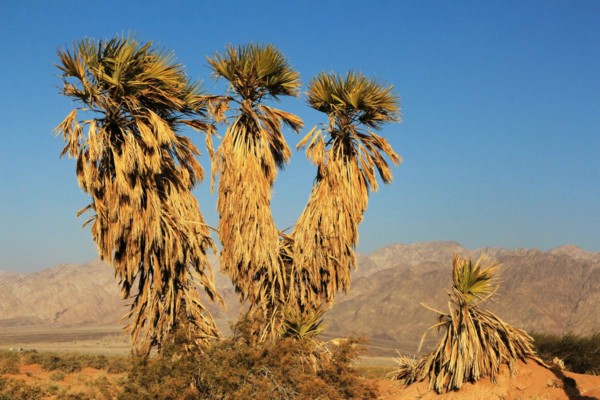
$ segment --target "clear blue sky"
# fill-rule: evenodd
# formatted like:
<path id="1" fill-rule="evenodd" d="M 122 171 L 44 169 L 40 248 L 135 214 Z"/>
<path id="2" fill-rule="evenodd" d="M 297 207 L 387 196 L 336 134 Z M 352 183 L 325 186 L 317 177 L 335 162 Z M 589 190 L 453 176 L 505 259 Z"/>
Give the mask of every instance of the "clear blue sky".
<path id="1" fill-rule="evenodd" d="M 59 91 L 56 49 L 84 37 L 104 39 L 121 32 L 135 32 L 138 38 L 173 50 L 192 78 L 203 80 L 207 91 L 216 91 L 204 58 L 228 44 L 272 43 L 282 50 L 306 83 L 319 71 L 356 69 L 394 85 L 402 101 L 404 123 L 388 126 L 383 133 L 405 160 L 394 172 L 394 182 L 373 195 L 361 227 L 359 251 L 367 252 L 394 242 L 408 243 L 433 240 L 454 240 L 471 249 L 486 246 L 551 248 L 571 243 L 590 251 L 600 252 L 600 1 L 376 1 L 285 1 L 176 1 L 169 3 L 157 1 L 0 1 L 0 270 L 33 271 L 63 263 L 79 263 L 97 257 L 90 233 L 75 216 L 75 211 L 87 204 L 87 198 L 77 186 L 73 160 L 58 158 L 63 142 L 51 132 L 73 106 Z M 278 176 L 272 208 L 279 228 L 291 226 L 305 204 L 315 172 L 302 153 L 295 152 L 290 165 Z M 299 98 L 283 102 L 280 106 L 303 117 L 307 127 L 324 120 Z M 205 217 L 216 226 L 216 202 L 205 181 L 196 191 Z M 286 132 L 290 146 L 298 142 L 299 136 Z M 202 138 L 190 132 L 202 147 Z M 208 166 L 205 150 L 201 161 Z"/>

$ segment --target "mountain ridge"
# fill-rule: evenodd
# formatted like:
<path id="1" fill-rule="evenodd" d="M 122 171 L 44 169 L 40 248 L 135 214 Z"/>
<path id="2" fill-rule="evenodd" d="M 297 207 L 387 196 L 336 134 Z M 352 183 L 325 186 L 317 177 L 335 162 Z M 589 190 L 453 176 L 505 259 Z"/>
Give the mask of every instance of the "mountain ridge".
<path id="1" fill-rule="evenodd" d="M 454 241 L 388 245 L 367 254 L 358 254 L 358 269 L 353 272 L 352 286 L 346 295 L 340 292 L 333 307 L 326 315 L 329 336 L 365 336 L 373 343 L 414 352 L 421 335 L 436 321 L 436 315 L 421 304 L 443 311 L 447 310 L 447 292 L 451 283 L 451 260 L 454 253 L 475 258 L 485 253 L 502 263 L 500 270 L 501 283 L 497 301 L 485 305 L 509 323 L 528 331 L 587 334 L 600 329 L 600 253 L 592 253 L 572 245 L 561 246 L 544 252 L 536 249 L 510 249 L 489 247 L 469 250 Z M 128 311 L 127 302 L 121 300 L 113 269 L 98 259 L 81 265 L 65 264 L 30 274 L 0 272 L 0 327 L 34 326 L 38 327 L 119 326 L 119 320 Z M 215 269 L 215 282 L 227 305 L 227 310 L 205 302 L 221 329 L 227 332 L 231 322 L 235 320 L 240 308 L 238 297 L 227 277 Z M 211 264 L 218 265 L 217 256 L 210 256 Z"/>

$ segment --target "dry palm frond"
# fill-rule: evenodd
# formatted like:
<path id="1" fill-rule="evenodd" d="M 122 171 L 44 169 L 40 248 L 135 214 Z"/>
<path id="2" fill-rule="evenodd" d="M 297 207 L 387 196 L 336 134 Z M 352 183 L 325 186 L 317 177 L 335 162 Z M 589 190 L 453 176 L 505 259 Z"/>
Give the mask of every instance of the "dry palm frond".
<path id="1" fill-rule="evenodd" d="M 393 375 L 393 379 L 401 379 L 406 382 L 411 383 L 417 381 L 419 378 L 420 371 L 423 369 L 421 364 L 425 361 L 424 357 L 419 359 L 414 357 L 409 357 L 400 355 L 395 361 L 397 365 L 397 370 L 393 371 L 390 375 Z"/>
<path id="2" fill-rule="evenodd" d="M 173 63 L 173 56 L 129 37 L 117 37 L 108 41 L 83 40 L 74 44 L 71 50 L 58 50 L 64 86 L 63 93 L 82 103 L 83 113 L 92 117 L 80 121 L 77 108 L 55 129 L 67 143 L 63 151 L 76 159 L 77 176 L 81 188 L 92 197 L 92 203 L 79 212 L 91 211 L 93 215 L 88 221 L 101 258 L 113 264 L 124 299 L 133 298 L 130 311 L 132 341 L 135 349 L 144 352 L 167 341 L 176 329 L 187 331 L 191 343 L 201 344 L 218 335 L 213 319 L 202 304 L 195 285 L 201 285 L 211 300 L 221 300 L 215 289 L 211 270 L 205 253 L 215 247 L 191 189 L 202 179 L 203 171 L 195 156 L 200 154 L 189 138 L 177 134 L 177 127 L 183 122 L 197 129 L 212 130 L 211 126 L 200 119 L 183 120 L 184 116 L 205 115 L 206 103 L 197 86 L 188 80 L 181 65 Z"/>
<path id="3" fill-rule="evenodd" d="M 237 47 L 229 47 L 223 55 L 218 53 L 207 60 L 214 70 L 214 76 L 228 80 L 233 91 L 232 101 L 239 105 L 227 130 L 222 142 L 213 159 L 213 174 L 221 176 L 218 186 L 219 235 L 223 247 L 220 260 L 222 270 L 229 275 L 242 298 L 249 301 L 251 313 L 271 310 L 266 314 L 273 314 L 283 299 L 283 290 L 286 278 L 280 263 L 279 244 L 279 232 L 274 223 L 270 209 L 271 191 L 278 170 L 289 160 L 290 152 L 282 133 L 282 126 L 286 125 L 296 131 L 301 130 L 302 122 L 297 116 L 263 104 L 264 100 L 275 99 L 283 95 L 297 95 L 300 84 L 298 73 L 291 68 L 282 54 L 273 46 L 248 45 Z M 264 315 L 267 320 L 273 321 L 274 315 Z"/>
<path id="4" fill-rule="evenodd" d="M 397 165 L 401 160 L 386 140 L 371 131 L 380 128 L 387 122 L 399 121 L 399 111 L 398 100 L 391 87 L 387 87 L 359 73 L 350 72 L 344 77 L 334 74 L 321 73 L 309 83 L 308 102 L 314 108 L 327 114 L 329 121 L 324 134 L 322 129 L 315 127 L 298 143 L 298 148 L 306 147 L 307 156 L 318 166 L 317 176 L 308 203 L 291 234 L 293 261 L 291 291 L 297 291 L 289 296 L 300 298 L 300 303 L 316 308 L 322 301 L 333 301 L 335 293 L 340 289 L 347 290 L 350 285 L 350 272 L 356 265 L 354 249 L 358 241 L 358 226 L 367 207 L 369 191 L 377 190 L 376 169 L 384 182 L 391 182 L 392 174 L 384 155 Z"/>
<path id="5" fill-rule="evenodd" d="M 395 379 L 404 380 L 406 384 L 429 379 L 431 389 L 439 393 L 458 389 L 466 382 L 473 382 L 485 377 L 490 377 L 493 382 L 503 363 L 512 369 L 516 361 L 531 359 L 543 364 L 536 354 L 532 343 L 533 339 L 524 331 L 510 326 L 492 313 L 478 306 L 482 301 L 491 297 L 496 290 L 495 275 L 497 264 L 482 256 L 473 267 L 471 260 L 455 256 L 453 260 L 453 286 L 450 294 L 449 313 L 440 315 L 436 326 L 443 331 L 443 336 L 433 352 L 420 359 L 410 368 L 403 367 L 402 363 Z"/>

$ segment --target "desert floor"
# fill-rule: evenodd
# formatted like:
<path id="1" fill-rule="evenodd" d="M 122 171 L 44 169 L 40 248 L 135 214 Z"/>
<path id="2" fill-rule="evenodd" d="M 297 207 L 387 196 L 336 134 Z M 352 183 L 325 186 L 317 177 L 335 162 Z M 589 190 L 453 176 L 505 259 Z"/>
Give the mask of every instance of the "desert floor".
<path id="1" fill-rule="evenodd" d="M 466 383 L 460 391 L 439 395 L 428 390 L 427 383 L 423 382 L 404 387 L 400 382 L 385 378 L 394 368 L 394 357 L 366 356 L 360 357 L 357 367 L 366 378 L 375 381 L 379 389 L 379 399 L 394 400 L 398 399 L 477 400 L 495 399 L 500 400 L 600 400 L 600 376 L 583 375 L 548 369 L 531 362 L 527 364 L 519 363 L 514 374 L 505 369 L 494 384 L 488 379 L 484 379 L 474 384 Z M 129 339 L 123 331 L 114 327 L 94 328 L 29 328 L 9 328 L 0 329 L 0 350 L 35 350 L 39 352 L 56 352 L 60 353 L 75 352 L 112 355 L 127 355 L 130 351 Z M 20 373 L 10 377 L 21 379 L 28 384 L 35 382 L 41 383 L 49 379 L 50 374 L 37 365 L 22 366 Z M 90 368 L 73 374 L 67 374 L 61 385 L 83 385 L 107 373 Z M 102 377 L 113 382 L 118 382 L 119 375 Z"/>

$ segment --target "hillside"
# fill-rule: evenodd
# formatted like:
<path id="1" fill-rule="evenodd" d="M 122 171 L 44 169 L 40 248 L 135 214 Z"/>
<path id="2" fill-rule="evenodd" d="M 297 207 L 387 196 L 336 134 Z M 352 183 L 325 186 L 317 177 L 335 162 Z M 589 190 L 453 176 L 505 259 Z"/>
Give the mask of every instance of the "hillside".
<path id="1" fill-rule="evenodd" d="M 533 249 L 513 249 L 490 248 L 468 250 L 453 242 L 429 242 L 409 245 L 395 244 L 359 257 L 359 268 L 354 274 L 352 289 L 345 295 L 340 295 L 336 304 L 326 317 L 330 336 L 364 336 L 370 339 L 377 353 L 394 355 L 397 348 L 405 352 L 414 352 L 423 332 L 435 322 L 435 314 L 419 304 L 423 303 L 442 311 L 447 310 L 445 290 L 450 286 L 450 266 L 452 255 L 456 252 L 476 257 L 483 252 L 499 260 L 503 265 L 500 271 L 501 285 L 496 302 L 491 302 L 488 306 L 507 322 L 530 331 L 561 333 L 570 332 L 586 334 L 600 329 L 600 309 L 595 305 L 600 304 L 600 254 L 586 252 L 574 246 L 565 246 L 545 252 Z M 118 326 L 119 320 L 127 310 L 126 303 L 119 299 L 119 291 L 111 268 L 96 260 L 83 265 L 62 265 L 33 274 L 0 273 L 0 328 L 37 326 L 42 331 L 45 327 Z M 217 273 L 216 282 L 228 306 L 227 311 L 215 306 L 210 308 L 220 327 L 226 331 L 231 320 L 235 319 L 239 309 L 237 296 L 225 277 Z"/>

